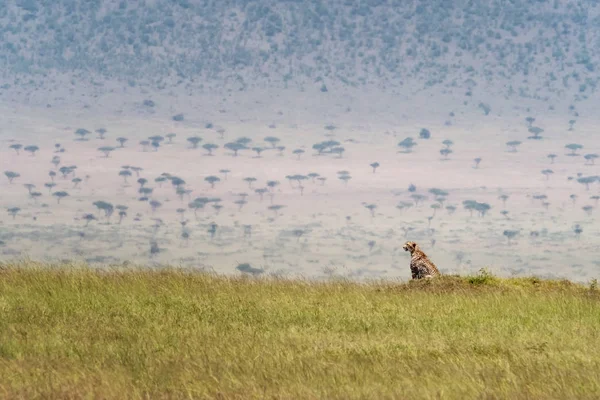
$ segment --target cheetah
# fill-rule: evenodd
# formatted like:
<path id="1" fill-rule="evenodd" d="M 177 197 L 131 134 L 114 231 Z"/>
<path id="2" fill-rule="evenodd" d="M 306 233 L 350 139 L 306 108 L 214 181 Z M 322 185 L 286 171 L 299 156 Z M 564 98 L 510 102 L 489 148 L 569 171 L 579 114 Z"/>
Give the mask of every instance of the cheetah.
<path id="1" fill-rule="evenodd" d="M 441 274 L 435 265 L 419 247 L 416 243 L 409 241 L 404 244 L 403 249 L 406 251 L 410 251 L 411 257 L 410 266 L 412 279 L 432 278 Z"/>

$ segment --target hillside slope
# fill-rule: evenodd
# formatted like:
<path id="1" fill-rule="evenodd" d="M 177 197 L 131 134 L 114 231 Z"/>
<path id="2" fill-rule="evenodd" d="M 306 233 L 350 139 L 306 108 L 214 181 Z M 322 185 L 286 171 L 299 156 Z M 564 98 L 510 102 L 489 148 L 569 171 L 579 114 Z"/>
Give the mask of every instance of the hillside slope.
<path id="1" fill-rule="evenodd" d="M 600 8 L 597 1 L 491 0 L 466 1 L 424 0 L 405 2 L 394 0 L 271 1 L 239 0 L 147 0 L 136 2 L 105 0 L 78 2 L 70 0 L 8 0 L 0 10 L 0 59 L 4 72 L 1 84 L 6 88 L 27 82 L 13 78 L 33 78 L 39 87 L 49 84 L 55 74 L 82 76 L 99 82 L 105 79 L 127 81 L 130 85 L 143 84 L 160 89 L 179 82 L 235 88 L 316 85 L 324 91 L 330 85 L 373 86 L 388 90 L 408 87 L 412 90 L 432 88 L 440 92 L 454 90 L 458 96 L 469 96 L 478 86 L 488 92 L 514 97 L 544 99 L 567 97 L 575 102 L 595 93 L 598 81 L 600 26 Z"/>

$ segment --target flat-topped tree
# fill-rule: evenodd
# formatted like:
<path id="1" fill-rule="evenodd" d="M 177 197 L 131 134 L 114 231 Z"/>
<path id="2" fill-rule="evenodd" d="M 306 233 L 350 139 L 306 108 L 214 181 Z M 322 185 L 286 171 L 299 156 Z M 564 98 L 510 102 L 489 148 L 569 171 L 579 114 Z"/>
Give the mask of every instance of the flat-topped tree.
<path id="1" fill-rule="evenodd" d="M 519 232 L 516 230 L 504 230 L 503 233 L 503 235 L 507 238 L 509 246 L 511 244 L 511 240 L 518 235 Z"/>
<path id="2" fill-rule="evenodd" d="M 453 151 L 451 149 L 447 148 L 444 148 L 439 151 L 440 153 L 444 158 L 446 161 L 448 158 L 450 153 L 451 154 Z"/>
<path id="3" fill-rule="evenodd" d="M 234 142 L 236 143 L 243 144 L 241 145 L 248 146 L 252 141 L 253 140 L 247 137 L 240 137 Z"/>
<path id="4" fill-rule="evenodd" d="M 551 164 L 553 164 L 555 159 L 556 159 L 557 155 L 555 154 L 548 154 L 547 157 L 548 158 L 551 160 Z"/>
<path id="5" fill-rule="evenodd" d="M 12 149 L 17 153 L 18 156 L 20 153 L 21 148 L 22 150 L 23 145 L 19 144 L 13 144 L 8 147 Z"/>
<path id="6" fill-rule="evenodd" d="M 146 152 L 151 143 L 150 142 L 149 140 L 142 140 L 138 143 L 142 146 L 142 151 Z"/>
<path id="7" fill-rule="evenodd" d="M 595 176 L 589 176 L 587 177 L 582 177 L 577 179 L 577 182 L 586 186 L 586 190 L 589 190 L 589 185 L 597 181 L 599 177 Z"/>
<path id="8" fill-rule="evenodd" d="M 574 127 L 574 125 L 576 122 L 576 120 L 569 120 L 569 129 L 567 130 L 572 131 L 573 131 Z"/>
<path id="9" fill-rule="evenodd" d="M 127 178 L 131 176 L 132 175 L 131 171 L 127 170 L 122 170 L 119 172 L 119 176 L 123 177 L 125 185 L 126 184 L 128 183 Z"/>
<path id="10" fill-rule="evenodd" d="M 18 207 L 12 207 L 7 209 L 8 213 L 13 217 L 13 221 L 16 217 L 16 215 L 22 210 Z"/>
<path id="11" fill-rule="evenodd" d="M 546 177 L 546 180 L 548 180 L 551 174 L 552 175 L 554 173 L 553 170 L 549 169 L 545 169 L 540 172 Z"/>
<path id="12" fill-rule="evenodd" d="M 49 193 L 51 193 L 52 189 L 56 186 L 56 183 L 52 182 L 48 182 L 44 184 L 45 187 L 49 189 Z"/>
<path id="13" fill-rule="evenodd" d="M 510 141 L 505 144 L 509 147 L 510 147 L 510 152 L 517 152 L 517 148 L 522 142 L 520 141 L 516 141 L 516 140 L 514 141 Z"/>
<path id="14" fill-rule="evenodd" d="M 174 133 L 169 133 L 165 135 L 168 140 L 168 143 L 171 144 L 173 140 L 176 136 L 176 134 Z"/>
<path id="15" fill-rule="evenodd" d="M 532 127 L 533 121 L 534 123 L 536 119 L 534 117 L 528 116 L 530 117 L 526 117 L 525 119 L 527 123 L 528 127 Z"/>
<path id="16" fill-rule="evenodd" d="M 31 156 L 34 156 L 35 154 L 39 149 L 39 147 L 35 145 L 31 145 L 24 147 L 23 150 L 31 153 Z"/>
<path id="17" fill-rule="evenodd" d="M 102 140 L 104 140 L 107 132 L 108 131 L 104 128 L 100 128 L 96 130 L 97 135 L 98 133 L 98 138 Z"/>
<path id="18" fill-rule="evenodd" d="M 116 140 L 119 144 L 121 148 L 123 148 L 125 144 L 128 140 L 127 138 L 123 137 L 120 137 L 116 138 Z"/>
<path id="19" fill-rule="evenodd" d="M 597 153 L 596 155 L 595 153 L 593 154 L 586 154 L 584 157 L 585 161 L 591 165 L 594 165 L 595 163 L 595 159 L 597 159 L 599 157 Z"/>
<path id="20" fill-rule="evenodd" d="M 208 150 L 208 156 L 212 156 L 213 154 L 212 152 L 219 147 L 218 145 L 210 143 L 207 143 L 202 146 L 207 152 Z"/>
<path id="21" fill-rule="evenodd" d="M 578 156 L 577 151 L 583 148 L 583 146 L 579 144 L 573 143 L 565 145 L 567 146 L 564 147 L 572 152 L 567 155 L 571 156 Z"/>
<path id="22" fill-rule="evenodd" d="M 96 219 L 96 218 L 93 214 L 89 213 L 87 213 L 82 216 L 82 218 L 85 222 L 86 220 L 86 222 L 85 226 L 87 227 L 91 221 L 95 221 Z"/>
<path id="23" fill-rule="evenodd" d="M 255 177 L 248 177 L 244 178 L 244 181 L 248 183 L 249 184 L 249 188 L 252 188 L 252 184 L 257 180 Z"/>
<path id="24" fill-rule="evenodd" d="M 158 208 L 162 206 L 162 205 L 163 204 L 156 200 L 152 200 L 148 202 L 151 208 L 153 214 L 154 213 L 155 213 Z"/>
<path id="25" fill-rule="evenodd" d="M 143 188 L 146 183 L 148 182 L 147 179 L 143 178 L 139 178 L 137 181 L 137 182 L 140 186 L 140 188 Z"/>
<path id="26" fill-rule="evenodd" d="M 264 138 L 264 141 L 270 144 L 272 148 L 275 148 L 280 141 L 280 139 L 276 137 L 270 136 L 268 136 Z"/>
<path id="27" fill-rule="evenodd" d="M 408 137 L 398 143 L 398 147 L 400 147 L 404 149 L 403 153 L 409 153 L 411 152 L 413 147 L 417 145 L 417 144 L 412 138 Z"/>
<path id="28" fill-rule="evenodd" d="M 481 163 L 482 159 L 481 157 L 478 157 L 473 160 L 475 164 L 474 167 L 476 169 L 480 168 L 479 167 L 480 161 Z"/>
<path id="29" fill-rule="evenodd" d="M 331 150 L 332 155 L 333 154 L 337 154 L 338 156 L 338 158 L 342 158 L 343 153 L 345 152 L 345 148 L 340 146 L 336 147 L 333 147 Z"/>
<path id="30" fill-rule="evenodd" d="M 238 156 L 238 152 L 249 148 L 240 143 L 235 142 L 231 142 L 224 145 L 224 148 L 234 152 L 233 153 L 234 157 L 236 157 Z"/>
<path id="31" fill-rule="evenodd" d="M 28 191 L 29 195 L 31 193 L 33 189 L 35 189 L 36 185 L 31 183 L 27 183 L 23 185 Z"/>
<path id="32" fill-rule="evenodd" d="M 301 149 L 294 149 L 292 153 L 297 156 L 297 158 L 299 161 L 301 157 L 305 152 L 305 151 Z"/>
<path id="33" fill-rule="evenodd" d="M 530 127 L 528 130 L 529 132 L 533 134 L 533 136 L 529 136 L 528 139 L 538 140 L 542 138 L 539 135 L 545 131 L 542 128 L 538 127 Z"/>
<path id="34" fill-rule="evenodd" d="M 585 205 L 587 206 L 583 206 L 582 209 L 588 216 L 591 216 L 593 211 L 594 207 L 590 205 Z"/>
<path id="35" fill-rule="evenodd" d="M 371 217 L 373 217 L 375 216 L 375 212 L 377 208 L 377 205 L 375 204 L 367 204 L 366 203 L 365 208 L 369 210 L 371 214 Z"/>
<path id="36" fill-rule="evenodd" d="M 442 142 L 443 146 L 444 144 L 448 149 L 455 143 L 451 140 L 447 139 Z"/>
<path id="37" fill-rule="evenodd" d="M 261 156 L 261 154 L 265 149 L 261 147 L 253 147 L 252 150 L 253 151 L 257 153 L 257 156 L 255 157 L 260 158 Z"/>
<path id="38" fill-rule="evenodd" d="M 257 188 L 259 189 L 255 189 L 255 193 L 256 193 L 260 196 L 260 200 L 262 203 L 264 195 L 264 194 L 268 192 L 268 189 L 266 188 Z"/>
<path id="39" fill-rule="evenodd" d="M 419 137 L 422 139 L 430 139 L 431 135 L 430 131 L 428 129 L 424 128 L 422 128 L 419 134 Z"/>
<path id="40" fill-rule="evenodd" d="M 228 173 L 232 172 L 228 169 L 222 169 L 218 171 L 220 172 L 219 173 L 223 174 L 224 176 L 224 180 L 227 180 Z"/>
<path id="41" fill-rule="evenodd" d="M 98 151 L 103 152 L 105 156 L 105 158 L 109 158 L 110 157 L 110 153 L 114 151 L 115 149 L 115 147 L 109 146 L 103 146 L 99 148 L 98 147 Z M 60 163 L 60 160 L 59 161 Z"/>
<path id="42" fill-rule="evenodd" d="M 165 176 L 160 176 L 154 179 L 154 180 L 159 186 L 160 189 L 162 187 L 162 183 L 163 183 L 168 180 L 167 179 Z"/>
<path id="43" fill-rule="evenodd" d="M 57 191 L 59 192 L 54 192 L 52 195 L 57 198 L 57 203 L 60 204 L 60 201 L 64 198 L 69 196 L 69 194 L 65 191 Z"/>
<path id="44" fill-rule="evenodd" d="M 20 177 L 20 174 L 16 172 L 12 171 L 5 171 L 4 173 L 5 175 L 8 179 L 10 184 L 12 184 L 14 180 Z"/>
<path id="45" fill-rule="evenodd" d="M 211 185 L 211 188 L 214 188 L 216 183 L 220 182 L 221 179 L 215 176 L 211 176 L 213 175 L 206 177 L 207 178 L 203 179 Z"/>
<path id="46" fill-rule="evenodd" d="M 85 138 L 88 134 L 92 133 L 86 129 L 82 128 L 78 128 L 74 133 L 80 137 L 78 140 L 83 141 L 88 140 Z"/>
<path id="47" fill-rule="evenodd" d="M 53 156 L 51 163 L 55 166 L 53 167 L 57 168 L 61 161 L 61 158 L 58 156 Z"/>
<path id="48" fill-rule="evenodd" d="M 377 168 L 381 165 L 377 162 L 374 162 L 370 164 L 371 169 L 372 167 L 372 172 L 375 173 Z"/>
<path id="49" fill-rule="evenodd" d="M 79 188 L 79 185 L 82 181 L 82 179 L 78 177 L 72 179 L 72 183 L 74 184 L 73 188 L 75 189 Z"/>

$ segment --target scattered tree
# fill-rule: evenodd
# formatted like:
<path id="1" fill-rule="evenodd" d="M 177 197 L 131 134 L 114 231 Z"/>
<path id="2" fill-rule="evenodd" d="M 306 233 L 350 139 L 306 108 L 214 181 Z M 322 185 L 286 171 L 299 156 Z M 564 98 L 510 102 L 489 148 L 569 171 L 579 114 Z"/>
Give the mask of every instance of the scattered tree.
<path id="1" fill-rule="evenodd" d="M 128 140 L 127 138 L 123 137 L 119 137 L 115 140 L 119 143 L 121 148 L 123 148 L 125 144 Z"/>
<path id="2" fill-rule="evenodd" d="M 202 146 L 208 153 L 207 155 L 212 156 L 213 154 L 212 155 L 213 150 L 217 149 L 219 146 L 215 144 L 209 143 L 207 143 Z"/>
<path id="3" fill-rule="evenodd" d="M 419 137 L 422 139 L 430 139 L 431 135 L 430 131 L 428 129 L 424 128 L 422 128 L 419 134 Z"/>
<path id="4" fill-rule="evenodd" d="M 516 230 L 504 230 L 503 235 L 507 238 L 509 246 L 511 243 L 511 239 L 515 238 L 519 232 Z"/>
<path id="5" fill-rule="evenodd" d="M 16 172 L 12 171 L 5 171 L 4 173 L 5 175 L 8 179 L 10 184 L 12 184 L 14 179 L 16 179 L 20 177 L 20 174 Z"/>
<path id="6" fill-rule="evenodd" d="M 58 192 L 54 192 L 53 195 L 54 196 L 57 198 L 57 203 L 60 204 L 60 201 L 64 198 L 69 196 L 70 195 L 66 192 L 64 191 L 60 191 Z"/>
<path id="7" fill-rule="evenodd" d="M 548 154 L 547 158 L 548 157 L 551 161 L 551 165 L 552 163 L 553 165 L 555 158 L 558 156 L 555 154 Z"/>
<path id="8" fill-rule="evenodd" d="M 417 145 L 417 143 L 411 138 L 409 137 L 405 139 L 398 143 L 398 146 L 405 149 L 403 152 L 405 153 L 409 153 L 411 152 L 413 147 Z"/>
<path id="9" fill-rule="evenodd" d="M 111 152 L 115 150 L 115 147 L 109 146 L 105 146 L 98 148 L 98 151 L 100 151 L 104 153 L 105 154 L 105 158 L 109 158 Z"/>
<path id="10" fill-rule="evenodd" d="M 91 133 L 91 132 L 86 129 L 82 128 L 80 128 L 75 131 L 76 136 L 77 135 L 81 137 L 78 139 L 82 141 L 87 140 L 85 137 L 86 136 Z"/>
<path id="11" fill-rule="evenodd" d="M 574 143 L 570 143 L 572 144 L 568 144 L 564 147 L 571 150 L 571 153 L 567 155 L 572 156 L 577 156 L 576 152 L 580 149 L 584 148 L 583 147 L 582 145 Z"/>
<path id="12" fill-rule="evenodd" d="M 451 140 L 447 139 L 441 143 L 445 145 L 447 149 L 448 149 L 455 143 Z"/>
<path id="13" fill-rule="evenodd" d="M 204 180 L 210 184 L 212 189 L 213 188 L 214 188 L 216 183 L 219 182 L 220 182 L 220 178 L 219 178 L 215 176 L 209 176 L 204 179 Z"/>
<path id="14" fill-rule="evenodd" d="M 373 171 L 373 173 L 375 173 L 377 168 L 381 165 L 377 162 L 374 162 L 369 165 L 372 167 Z"/>
<path id="15" fill-rule="evenodd" d="M 21 154 L 20 153 L 20 148 L 21 150 L 23 146 L 20 144 L 13 144 L 9 146 L 12 149 L 16 151 L 17 155 Z"/>
<path id="16" fill-rule="evenodd" d="M 39 149 L 39 147 L 35 145 L 31 145 L 24 147 L 23 150 L 31 153 L 31 156 L 34 156 L 35 154 Z"/>
<path id="17" fill-rule="evenodd" d="M 240 150 L 243 150 L 248 149 L 245 145 L 237 142 L 232 142 L 225 144 L 223 147 L 234 152 L 234 156 L 237 157 Z"/>
<path id="18" fill-rule="evenodd" d="M 529 132 L 533 134 L 533 136 L 529 136 L 528 139 L 538 140 L 542 138 L 539 135 L 545 131 L 541 128 L 537 127 L 530 127 L 528 130 Z"/>
<path id="19" fill-rule="evenodd" d="M 301 155 L 305 153 L 305 151 L 301 149 L 294 149 L 292 153 L 297 156 L 297 159 L 300 160 Z"/>
<path id="20" fill-rule="evenodd" d="M 98 138 L 102 140 L 106 139 L 105 138 L 105 135 L 107 132 L 108 131 L 104 128 L 100 128 L 96 130 L 97 135 L 98 133 Z"/>
<path id="21" fill-rule="evenodd" d="M 12 207 L 7 209 L 8 213 L 13 217 L 13 221 L 16 217 L 16 216 L 21 209 L 18 207 Z"/>
<path id="22" fill-rule="evenodd" d="M 273 147 L 271 148 L 275 148 L 280 141 L 280 139 L 276 137 L 270 136 L 264 138 L 264 141 L 268 143 Z"/>
<path id="23" fill-rule="evenodd" d="M 595 163 L 595 159 L 599 158 L 598 157 L 598 154 L 586 154 L 584 157 L 587 163 L 588 161 L 590 165 L 594 165 Z"/>
<path id="24" fill-rule="evenodd" d="M 482 160 L 482 158 L 478 157 L 474 159 L 475 164 L 474 167 L 476 169 L 478 169 L 479 165 Z"/>
<path id="25" fill-rule="evenodd" d="M 548 180 L 551 174 L 552 175 L 554 173 L 553 170 L 549 169 L 545 169 L 540 172 L 546 177 L 546 180 Z"/>
<path id="26" fill-rule="evenodd" d="M 450 153 L 451 154 L 453 152 L 452 150 L 448 148 L 445 148 L 440 150 L 440 154 L 444 157 L 445 160 L 447 160 Z"/>
<path id="27" fill-rule="evenodd" d="M 505 144 L 511 148 L 510 152 L 517 152 L 517 147 L 523 142 L 518 141 L 514 140 L 516 141 L 510 141 Z"/>

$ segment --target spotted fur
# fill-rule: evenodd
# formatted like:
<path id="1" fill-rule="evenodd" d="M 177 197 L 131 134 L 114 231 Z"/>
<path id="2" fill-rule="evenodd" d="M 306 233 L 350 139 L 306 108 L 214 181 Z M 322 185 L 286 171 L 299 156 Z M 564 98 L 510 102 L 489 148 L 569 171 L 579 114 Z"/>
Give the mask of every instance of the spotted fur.
<path id="1" fill-rule="evenodd" d="M 410 266 L 412 279 L 417 279 L 430 278 L 441 275 L 439 271 L 435 265 L 419 247 L 416 243 L 409 241 L 404 244 L 403 249 L 410 252 L 411 256 Z"/>

